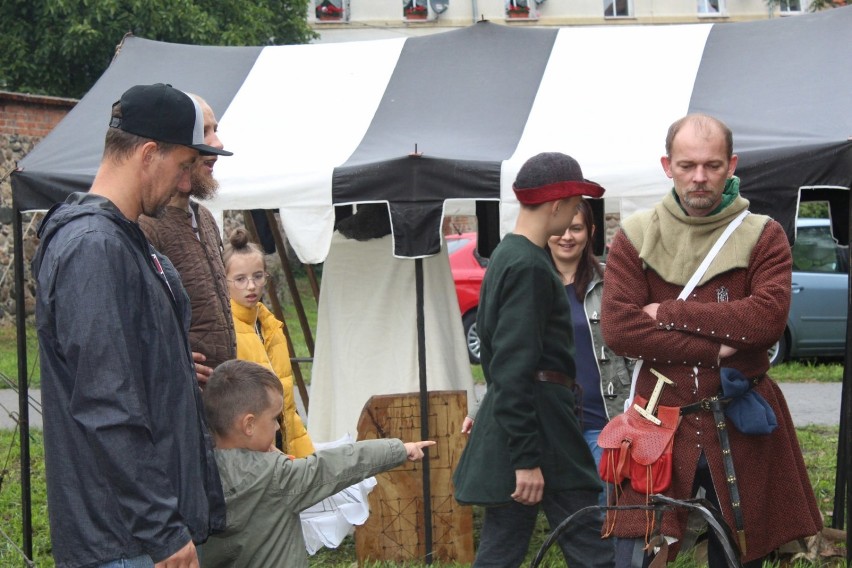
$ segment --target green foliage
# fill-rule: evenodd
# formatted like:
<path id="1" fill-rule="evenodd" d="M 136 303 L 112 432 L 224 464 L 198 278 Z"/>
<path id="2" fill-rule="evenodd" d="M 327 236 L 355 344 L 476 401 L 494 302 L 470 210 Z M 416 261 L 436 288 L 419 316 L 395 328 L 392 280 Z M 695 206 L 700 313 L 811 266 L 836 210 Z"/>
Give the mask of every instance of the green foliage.
<path id="1" fill-rule="evenodd" d="M 85 94 L 108 66 L 118 45 L 126 33 L 149 39 L 183 44 L 245 46 L 307 43 L 316 36 L 307 24 L 308 0 L 259 0 L 252 2 L 225 0 L 210 2 L 190 0 L 0 0 L 0 42 L 4 47 L 0 52 L 0 89 L 21 92 L 78 98 Z"/>
<path id="2" fill-rule="evenodd" d="M 829 218 L 829 203 L 825 201 L 814 201 L 812 202 L 804 202 L 800 203 L 798 214 L 800 218 Z"/>
<path id="3" fill-rule="evenodd" d="M 850 0 L 810 0 L 807 4 L 807 10 L 810 12 L 817 12 L 822 10 L 850 5 Z M 781 0 L 766 0 L 766 5 L 772 8 L 781 4 Z M 805 4 L 804 0 L 802 0 L 802 4 Z"/>

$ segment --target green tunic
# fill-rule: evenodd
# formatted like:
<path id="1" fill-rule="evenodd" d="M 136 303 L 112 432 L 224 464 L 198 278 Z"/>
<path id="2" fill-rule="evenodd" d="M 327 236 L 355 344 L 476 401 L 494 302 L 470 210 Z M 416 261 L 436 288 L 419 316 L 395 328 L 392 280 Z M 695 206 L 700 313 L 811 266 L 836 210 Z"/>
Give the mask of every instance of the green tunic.
<path id="1" fill-rule="evenodd" d="M 515 470 L 540 467 L 545 480 L 545 493 L 572 490 L 600 490 L 601 486 L 592 456 L 584 440 L 575 414 L 573 392 L 561 385 L 536 381 L 532 378 L 537 370 L 557 371 L 573 376 L 575 372 L 571 315 L 564 288 L 545 250 L 521 236 L 508 234 L 492 255 L 481 290 L 477 327 L 481 341 L 481 360 L 487 386 L 470 438 L 454 474 L 455 496 L 460 503 L 491 505 L 510 503 L 515 486 Z"/>

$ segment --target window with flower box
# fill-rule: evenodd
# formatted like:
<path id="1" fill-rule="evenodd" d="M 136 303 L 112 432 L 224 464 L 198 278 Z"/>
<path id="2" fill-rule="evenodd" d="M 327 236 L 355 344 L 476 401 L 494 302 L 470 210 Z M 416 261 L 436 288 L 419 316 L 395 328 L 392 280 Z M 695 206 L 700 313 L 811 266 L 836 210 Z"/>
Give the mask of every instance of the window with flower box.
<path id="1" fill-rule="evenodd" d="M 317 21 L 346 21 L 346 8 L 343 0 L 315 0 L 315 15 Z"/>
<path id="2" fill-rule="evenodd" d="M 510 19 L 528 19 L 532 18 L 536 15 L 531 9 L 530 0 L 508 0 L 506 7 L 506 17 Z"/>
<path id="3" fill-rule="evenodd" d="M 403 17 L 407 20 L 427 20 L 429 16 L 428 0 L 403 0 Z"/>

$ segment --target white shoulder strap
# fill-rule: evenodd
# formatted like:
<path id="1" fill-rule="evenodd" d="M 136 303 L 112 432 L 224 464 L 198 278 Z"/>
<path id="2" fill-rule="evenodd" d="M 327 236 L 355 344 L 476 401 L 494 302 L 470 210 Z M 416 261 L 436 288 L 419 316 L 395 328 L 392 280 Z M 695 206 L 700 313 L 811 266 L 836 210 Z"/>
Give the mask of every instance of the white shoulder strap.
<path id="1" fill-rule="evenodd" d="M 750 212 L 746 209 L 733 219 L 719 237 L 676 299 L 685 301 L 706 272 L 712 262 L 732 233 L 743 221 Z M 629 408 L 635 395 L 636 383 L 642 366 L 643 360 L 639 359 L 634 366 L 629 396 L 625 403 L 625 411 Z"/>

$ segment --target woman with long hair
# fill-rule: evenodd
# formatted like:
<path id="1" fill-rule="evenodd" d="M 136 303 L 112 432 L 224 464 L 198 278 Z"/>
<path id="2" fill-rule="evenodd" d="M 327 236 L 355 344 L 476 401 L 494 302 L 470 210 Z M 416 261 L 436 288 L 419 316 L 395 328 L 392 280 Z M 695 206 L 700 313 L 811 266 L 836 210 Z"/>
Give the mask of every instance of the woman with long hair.
<path id="1" fill-rule="evenodd" d="M 596 228 L 591 207 L 585 199 L 578 204 L 577 212 L 565 233 L 549 238 L 548 245 L 555 267 L 562 277 L 571 308 L 575 348 L 576 380 L 582 390 L 582 431 L 598 466 L 603 451 L 597 444 L 598 435 L 605 424 L 614 416 L 624 411 L 624 404 L 629 392 L 633 362 L 615 354 L 604 344 L 600 328 L 601 302 L 603 287 L 603 267 L 594 253 L 592 243 Z"/>

